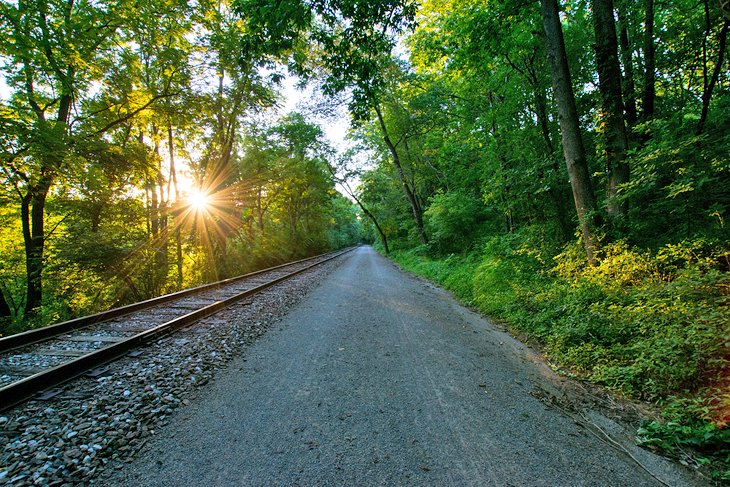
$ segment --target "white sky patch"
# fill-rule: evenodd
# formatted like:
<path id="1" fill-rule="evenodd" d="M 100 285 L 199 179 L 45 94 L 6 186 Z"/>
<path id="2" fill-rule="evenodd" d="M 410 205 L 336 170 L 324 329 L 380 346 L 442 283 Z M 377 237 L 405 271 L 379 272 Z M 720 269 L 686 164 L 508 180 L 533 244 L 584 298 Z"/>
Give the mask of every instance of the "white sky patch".
<path id="1" fill-rule="evenodd" d="M 8 85 L 7 86 L 6 80 L 4 75 L 0 75 L 0 100 L 7 102 L 10 100 L 12 91 Z"/>
<path id="2" fill-rule="evenodd" d="M 321 126 L 328 140 L 338 153 L 342 153 L 353 144 L 347 138 L 347 132 L 350 127 L 350 116 L 346 106 L 329 107 L 328 114 L 323 114 L 316 106 L 330 101 L 317 92 L 315 87 L 309 85 L 301 89 L 297 87 L 297 78 L 293 76 L 288 76 L 282 81 L 281 90 L 283 102 L 279 111 L 280 115 L 285 115 L 293 111 L 298 111 L 313 122 Z M 332 105 L 338 104 L 333 99 Z"/>

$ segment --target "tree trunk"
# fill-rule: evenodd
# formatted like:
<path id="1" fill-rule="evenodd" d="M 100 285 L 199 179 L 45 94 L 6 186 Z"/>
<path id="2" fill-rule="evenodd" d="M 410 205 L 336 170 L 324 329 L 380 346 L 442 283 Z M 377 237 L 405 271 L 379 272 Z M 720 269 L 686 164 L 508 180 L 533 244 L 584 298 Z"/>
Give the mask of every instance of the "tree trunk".
<path id="1" fill-rule="evenodd" d="M 502 178 L 503 184 L 499 184 L 501 190 L 499 193 L 499 200 L 504 213 L 504 217 L 505 231 L 510 234 L 514 232 L 515 228 L 515 221 L 513 209 L 511 203 L 512 199 L 511 194 L 511 190 L 508 178 Z M 497 159 L 499 163 L 500 174 L 506 174 L 508 163 L 503 151 L 501 150 L 502 144 L 498 143 L 496 145 Z M 500 136 L 498 130 L 496 119 L 492 117 L 491 128 L 491 137 L 495 140 L 499 141 Z M 488 98 L 491 106 L 495 107 L 495 100 L 491 91 Z"/>
<path id="2" fill-rule="evenodd" d="M 521 68 L 506 55 L 505 56 L 509 64 L 517 71 L 523 75 L 533 89 L 534 110 L 544 143 L 551 170 L 556 174 L 561 174 L 549 125 L 547 96 L 538 74 L 538 69 L 535 65 L 535 54 L 525 57 L 525 68 Z M 571 239 L 572 231 L 566 208 L 567 197 L 563 185 L 546 178 L 545 170 L 540 169 L 540 180 L 549 187 L 548 194 L 554 205 L 559 226 L 561 242 Z"/>
<path id="3" fill-rule="evenodd" d="M 536 113 L 545 145 L 547 154 L 550 160 L 551 169 L 557 174 L 561 173 L 556 158 L 556 150 L 550 132 L 547 110 L 547 103 L 545 91 L 537 84 L 534 85 L 534 95 L 536 107 Z M 572 233 L 570 224 L 566 209 L 566 201 L 567 197 L 562 184 L 558 186 L 549 182 L 549 195 L 554 205 L 560 230 L 560 236 L 563 241 L 570 239 Z"/>
<path id="4" fill-rule="evenodd" d="M 656 92 L 655 91 L 655 55 L 654 32 L 654 0 L 645 0 L 645 22 L 644 45 L 644 84 L 643 107 L 643 120 L 650 120 L 654 117 Z"/>
<path id="5" fill-rule="evenodd" d="M 97 233 L 100 228 L 103 207 L 103 203 L 94 202 L 90 210 L 91 230 L 92 233 Z"/>
<path id="6" fill-rule="evenodd" d="M 165 188 L 165 180 L 162 171 L 162 159 L 160 153 L 160 145 L 157 125 L 153 125 L 154 141 L 154 151 L 157 161 L 157 171 L 155 185 L 159 191 L 158 209 L 156 215 L 158 223 L 159 235 L 159 239 L 156 243 L 156 271 L 159 281 L 158 289 L 161 293 L 166 284 L 169 264 L 168 259 L 168 245 L 169 241 L 168 220 L 168 212 L 169 194 L 166 195 Z"/>
<path id="7" fill-rule="evenodd" d="M 150 203 L 150 207 L 149 211 L 151 224 L 151 231 L 152 237 L 156 238 L 159 233 L 159 214 L 158 209 L 159 205 L 158 198 L 157 187 L 154 181 L 151 181 L 147 184 L 149 185 L 151 198 Z"/>
<path id="8" fill-rule="evenodd" d="M 596 239 L 595 232 L 596 202 L 589 176 L 584 145 L 582 140 L 575 100 L 565 47 L 557 0 L 540 0 L 545 34 L 547 56 L 550 68 L 555 99 L 557 106 L 565 159 L 588 261 L 591 265 L 595 264 Z"/>
<path id="9" fill-rule="evenodd" d="M 172 183 L 175 196 L 175 202 L 179 207 L 181 198 L 176 173 L 175 156 L 174 158 L 175 150 L 172 125 L 168 123 L 168 141 L 169 163 L 170 178 Z M 181 226 L 180 222 L 175 221 L 176 262 L 177 274 L 177 289 L 182 289 L 183 281 L 183 269 L 184 263 L 182 251 Z M 180 217 L 178 213 L 176 220 Z M 170 192 L 168 188 L 168 197 Z"/>
<path id="10" fill-rule="evenodd" d="M 6 299 L 2 289 L 0 289 L 0 319 L 10 317 L 11 315 L 11 309 Z M 2 327 L 0 327 L 0 334 L 2 334 Z"/>
<path id="11" fill-rule="evenodd" d="M 390 253 L 387 237 L 378 222 L 374 215 L 364 206 L 358 198 L 351 194 L 351 195 L 366 216 L 371 220 L 375 227 L 377 231 L 385 252 L 386 254 Z"/>
<path id="12" fill-rule="evenodd" d="M 626 215 L 628 208 L 628 201 L 619 203 L 616 198 L 619 186 L 629 181 L 629 167 L 626 160 L 627 138 L 624 120 L 624 110 L 621 85 L 621 72 L 618 57 L 618 45 L 614 17 L 613 0 L 592 0 L 593 20 L 595 36 L 595 46 L 597 67 L 602 106 L 601 111 L 605 149 L 607 180 L 607 214 L 613 218 L 618 218 Z"/>
<path id="13" fill-rule="evenodd" d="M 26 273 L 27 277 L 26 298 L 24 313 L 27 318 L 42 305 L 42 286 L 43 258 L 45 241 L 44 224 L 44 211 L 47 195 L 51 185 L 51 180 L 48 174 L 43 174 L 39 182 L 28 187 L 28 191 L 21 202 L 21 215 L 26 257 Z"/>
<path id="14" fill-rule="evenodd" d="M 58 113 L 52 127 L 48 127 L 44 112 L 40 111 L 37 114 L 39 124 L 44 131 L 49 130 L 45 135 L 48 142 L 44 148 L 47 152 L 47 156 L 41 158 L 40 163 L 41 167 L 38 178 L 35 182 L 29 182 L 26 192 L 21 201 L 21 211 L 22 227 L 26 257 L 26 298 L 24 314 L 27 318 L 42 305 L 42 277 L 44 265 L 44 249 L 46 238 L 44 229 L 45 207 L 46 199 L 53 181 L 53 168 L 61 167 L 66 148 L 64 142 L 67 135 L 69 115 L 72 103 L 72 96 L 68 93 L 63 93 L 58 100 Z M 64 88 L 70 86 L 73 80 L 73 72 L 69 70 L 64 81 Z"/>
<path id="15" fill-rule="evenodd" d="M 408 184 L 400 160 L 400 158 L 387 130 L 379 105 L 374 102 L 374 108 L 378 118 L 384 140 L 390 152 L 401 183 L 408 200 L 410 204 L 420 239 L 423 244 L 428 244 L 428 239 L 424 227 L 422 211 L 413 191 Z"/>
<path id="16" fill-rule="evenodd" d="M 696 129 L 696 134 L 700 136 L 704 131 L 709 111 L 710 103 L 713 91 L 717 83 L 723 66 L 726 49 L 728 30 L 730 26 L 730 20 L 725 20 L 722 28 L 719 34 L 719 40 L 718 57 L 712 75 L 706 88 L 703 92 L 702 99 L 702 107 L 701 116 Z"/>
<path id="17" fill-rule="evenodd" d="M 618 9 L 618 20 L 619 40 L 621 56 L 621 62 L 623 66 L 623 91 L 625 106 L 625 119 L 628 126 L 633 127 L 637 121 L 636 91 L 635 87 L 632 50 L 628 34 L 628 23 L 625 10 L 625 5 L 620 5 Z"/>
<path id="18" fill-rule="evenodd" d="M 328 167 L 333 179 L 338 182 L 348 195 L 353 199 L 363 212 L 371 221 L 374 225 L 378 233 L 380 241 L 383 245 L 385 253 L 389 254 L 390 252 L 386 234 L 382 229 L 374 215 L 367 209 L 352 189 L 347 181 L 347 177 L 339 178 L 338 177 L 334 168 L 328 165 Z"/>

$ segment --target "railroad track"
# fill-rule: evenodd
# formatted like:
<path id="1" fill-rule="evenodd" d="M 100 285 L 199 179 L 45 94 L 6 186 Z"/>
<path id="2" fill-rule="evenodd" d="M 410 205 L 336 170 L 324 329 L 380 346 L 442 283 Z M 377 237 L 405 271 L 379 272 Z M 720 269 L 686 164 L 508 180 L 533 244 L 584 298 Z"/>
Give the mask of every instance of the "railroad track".
<path id="1" fill-rule="evenodd" d="M 179 329 L 220 311 L 234 303 L 251 296 L 303 272 L 349 252 L 351 248 L 293 262 L 114 309 L 0 339 L 0 412 L 46 391 L 46 397 L 58 392 L 50 389 L 81 375 L 99 376 L 105 372 L 102 366 Z"/>

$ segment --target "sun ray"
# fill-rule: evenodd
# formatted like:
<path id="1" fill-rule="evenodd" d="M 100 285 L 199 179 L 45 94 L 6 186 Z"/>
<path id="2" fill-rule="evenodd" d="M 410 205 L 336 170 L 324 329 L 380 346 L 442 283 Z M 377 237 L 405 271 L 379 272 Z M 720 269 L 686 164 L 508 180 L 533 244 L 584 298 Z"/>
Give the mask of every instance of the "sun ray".
<path id="1" fill-rule="evenodd" d="M 187 197 L 188 204 L 196 211 L 206 211 L 208 206 L 211 202 L 211 198 L 207 193 L 202 190 L 198 189 L 194 189 Z"/>

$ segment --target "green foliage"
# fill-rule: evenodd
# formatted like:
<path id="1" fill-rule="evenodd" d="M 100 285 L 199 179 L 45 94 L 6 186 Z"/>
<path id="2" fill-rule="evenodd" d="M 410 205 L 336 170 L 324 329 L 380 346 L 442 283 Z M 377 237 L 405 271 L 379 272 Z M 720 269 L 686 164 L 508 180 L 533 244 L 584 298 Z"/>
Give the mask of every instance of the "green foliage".
<path id="1" fill-rule="evenodd" d="M 406 269 L 444 286 L 463 302 L 472 305 L 474 297 L 474 290 L 472 284 L 474 269 L 479 260 L 473 255 L 450 255 L 442 259 L 433 259 L 424 254 L 414 251 L 396 251 L 389 256 Z"/>
<path id="2" fill-rule="evenodd" d="M 659 258 L 630 248 L 623 241 L 605 246 L 597 267 L 585 266 L 582 258 L 565 253 L 556 258 L 557 263 L 549 286 L 539 290 L 535 289 L 520 296 L 527 308 L 538 312 L 533 318 L 522 314 L 516 326 L 528 332 L 535 330 L 546 340 L 549 351 L 565 365 L 590 374 L 590 379 L 632 395 L 654 400 L 677 391 L 695 390 L 705 381 L 721 371 L 729 345 L 721 338 L 730 335 L 730 315 L 726 309 L 729 275 L 716 269 L 703 270 L 694 263 L 686 263 L 673 275 L 662 274 L 659 269 Z"/>
<path id="3" fill-rule="evenodd" d="M 335 94 L 350 89 L 351 93 L 350 109 L 358 118 L 365 115 L 384 86 L 383 75 L 390 63 L 389 53 L 396 43 L 395 36 L 401 31 L 412 27 L 417 6 L 416 2 L 405 0 L 392 0 L 373 3 L 361 0 L 319 0 L 308 2 L 297 0 L 278 1 L 275 5 L 266 0 L 236 0 L 235 7 L 247 25 L 248 35 L 244 39 L 243 45 L 244 55 L 256 59 L 258 53 L 265 52 L 283 60 L 298 74 L 308 77 L 316 73 L 324 78 L 323 88 L 326 93 Z M 308 47 L 310 52 L 306 53 L 304 46 Z"/>
<path id="4" fill-rule="evenodd" d="M 334 193 L 332 200 L 332 205 L 329 213 L 330 219 L 328 223 L 327 236 L 328 247 L 336 249 L 360 243 L 364 232 L 359 214 L 358 209 L 351 201 L 338 193 Z"/>
<path id="5" fill-rule="evenodd" d="M 426 226 L 430 239 L 430 243 L 438 252 L 445 253 L 463 251 L 473 240 L 480 230 L 479 222 L 484 219 L 484 209 L 478 198 L 459 192 L 438 192 L 431 198 L 429 206 L 425 213 Z"/>
<path id="6" fill-rule="evenodd" d="M 723 481 L 730 481 L 730 431 L 727 427 L 727 418 L 722 422 L 713 421 L 712 412 L 708 399 L 701 397 L 671 397 L 665 402 L 664 413 L 664 421 L 647 421 L 637 430 L 637 440 L 640 445 L 658 450 L 678 457 L 685 463 L 693 462 L 693 466 L 708 465 L 714 478 Z M 730 407 L 730 393 L 725 390 L 725 413 Z"/>
<path id="7" fill-rule="evenodd" d="M 486 244 L 483 251 L 488 258 L 480 259 L 480 263 L 475 272 L 474 283 L 476 302 L 479 308 L 490 315 L 501 317 L 510 309 L 515 300 L 519 299 L 524 287 L 533 280 L 541 278 L 539 264 L 542 258 L 539 254 L 533 253 L 527 246 L 522 244 L 520 237 L 514 233 L 490 239 Z M 510 275 L 510 280 L 504 277 Z M 525 236 L 530 232 L 524 231 Z"/>
<path id="8" fill-rule="evenodd" d="M 726 154 L 730 141 L 727 130 L 730 125 L 730 116 L 721 114 L 712 120 L 718 124 L 716 133 L 699 137 L 687 133 L 688 123 L 673 123 L 669 121 L 656 121 L 651 125 L 652 139 L 632 156 L 632 180 L 623 190 L 622 197 L 633 202 L 627 230 L 632 240 L 638 243 L 656 248 L 668 243 L 673 243 L 702 236 L 710 238 L 728 238 L 727 213 L 730 206 L 730 194 L 726 189 L 730 184 L 730 166 Z"/>
<path id="9" fill-rule="evenodd" d="M 22 316 L 23 303 L 22 298 L 25 287 L 25 276 L 23 272 L 24 256 L 22 241 L 16 237 L 20 234 L 20 223 L 17 212 L 14 208 L 6 206 L 0 206 L 0 257 L 0 291 L 10 311 L 10 315 L 0 317 L 0 334 L 4 335 L 7 330 L 13 328 L 13 323 L 19 321 Z"/>

